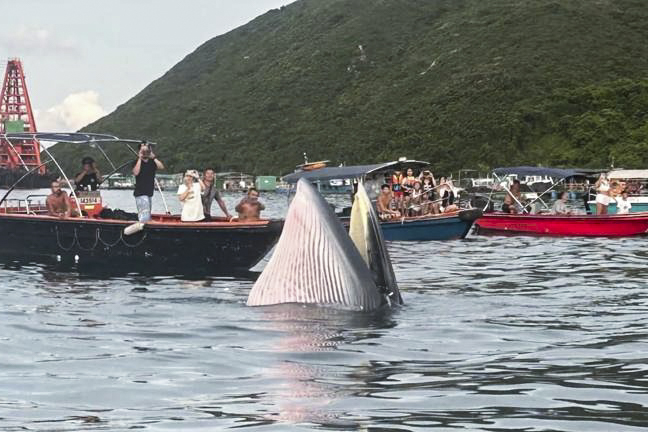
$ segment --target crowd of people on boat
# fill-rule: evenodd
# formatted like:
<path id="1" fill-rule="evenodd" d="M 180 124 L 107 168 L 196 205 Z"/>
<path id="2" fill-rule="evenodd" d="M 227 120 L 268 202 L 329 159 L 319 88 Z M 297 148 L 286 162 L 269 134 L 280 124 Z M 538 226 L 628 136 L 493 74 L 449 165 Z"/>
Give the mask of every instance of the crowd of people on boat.
<path id="1" fill-rule="evenodd" d="M 195 170 L 187 170 L 177 192 L 177 197 L 182 207 L 180 221 L 185 222 L 207 222 L 212 221 L 212 203 L 216 201 L 228 222 L 234 219 L 230 213 L 215 183 L 215 174 L 213 169 L 207 167 L 202 176 Z M 139 147 L 137 159 L 134 163 L 132 171 L 135 178 L 134 198 L 139 222 L 146 223 L 152 219 L 152 200 L 154 195 L 156 171 L 165 169 L 163 162 L 158 159 L 150 145 L 144 142 Z M 61 217 L 79 217 L 78 211 L 70 195 L 61 189 L 61 181 L 56 180 L 51 183 L 51 191 L 46 200 L 47 211 L 50 216 Z M 90 156 L 82 159 L 82 170 L 74 177 L 76 194 L 87 192 L 96 191 L 102 182 L 103 178 L 95 161 Z M 259 220 L 265 207 L 259 199 L 259 191 L 252 186 L 234 209 L 238 215 L 237 221 L 244 222 Z"/>
<path id="2" fill-rule="evenodd" d="M 594 185 L 596 192 L 596 215 L 603 215 L 608 214 L 608 207 L 613 201 L 616 205 L 616 214 L 627 214 L 631 212 L 632 206 L 628 198 L 630 193 L 637 193 L 641 188 L 641 184 L 628 183 L 621 181 L 610 181 L 605 173 L 601 173 L 598 179 Z M 501 212 L 512 214 L 518 214 L 526 212 L 535 213 L 532 203 L 527 202 L 523 197 L 521 191 L 521 182 L 515 178 L 508 189 L 501 208 Z M 569 195 L 567 191 L 563 191 L 554 203 L 549 212 L 555 215 L 573 215 L 581 213 L 567 206 Z"/>
<path id="3" fill-rule="evenodd" d="M 596 214 L 602 215 L 607 214 L 610 203 L 615 202 L 617 209 L 617 214 L 626 214 L 630 213 L 632 206 L 628 199 L 629 192 L 638 193 L 641 186 L 632 182 L 627 184 L 621 181 L 610 181 L 605 173 L 602 173 L 595 184 L 596 193 Z"/>
<path id="4" fill-rule="evenodd" d="M 460 208 L 455 204 L 456 198 L 453 185 L 451 180 L 441 176 L 438 182 L 429 170 L 423 170 L 418 174 L 410 167 L 404 173 L 398 169 L 391 174 L 385 174 L 385 182 L 382 186 L 376 204 L 379 216 L 382 220 L 387 220 L 406 217 L 418 217 L 456 212 Z"/>

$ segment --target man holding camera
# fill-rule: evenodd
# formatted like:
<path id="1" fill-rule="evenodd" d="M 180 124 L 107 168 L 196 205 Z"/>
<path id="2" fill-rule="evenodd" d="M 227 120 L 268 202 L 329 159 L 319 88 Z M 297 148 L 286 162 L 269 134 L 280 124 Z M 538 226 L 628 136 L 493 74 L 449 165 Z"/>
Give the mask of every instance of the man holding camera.
<path id="1" fill-rule="evenodd" d="M 164 169 L 164 165 L 161 161 L 157 159 L 150 144 L 146 142 L 142 142 L 139 146 L 138 158 L 134 166 L 133 171 L 136 181 L 134 193 L 137 209 L 139 222 L 145 223 L 151 220 L 152 198 L 154 191 L 155 177 L 157 169 Z"/>

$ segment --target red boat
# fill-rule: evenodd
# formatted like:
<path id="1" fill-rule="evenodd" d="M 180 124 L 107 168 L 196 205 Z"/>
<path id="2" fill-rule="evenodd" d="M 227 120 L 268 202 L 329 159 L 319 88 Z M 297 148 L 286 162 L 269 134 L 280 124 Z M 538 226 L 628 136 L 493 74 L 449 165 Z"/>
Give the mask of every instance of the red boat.
<path id="1" fill-rule="evenodd" d="M 527 214 L 511 214 L 497 212 L 493 213 L 486 213 L 475 222 L 477 234 L 514 235 L 566 236 L 606 237 L 623 237 L 643 235 L 648 234 L 648 212 L 619 215 L 549 215 Z"/>

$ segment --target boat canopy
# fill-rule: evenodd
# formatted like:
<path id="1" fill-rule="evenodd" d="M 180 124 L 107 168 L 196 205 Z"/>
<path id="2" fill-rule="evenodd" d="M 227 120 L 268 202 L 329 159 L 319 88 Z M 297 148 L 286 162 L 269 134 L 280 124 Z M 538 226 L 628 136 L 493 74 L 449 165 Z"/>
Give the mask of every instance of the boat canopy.
<path id="1" fill-rule="evenodd" d="M 12 133 L 0 134 L 0 138 L 12 141 L 31 139 L 53 142 L 72 143 L 80 144 L 85 143 L 108 142 L 142 142 L 142 140 L 122 139 L 112 135 L 91 133 L 50 133 L 46 132 L 40 133 L 31 133 L 26 132 L 22 133 Z"/>
<path id="2" fill-rule="evenodd" d="M 283 177 L 282 180 L 291 184 L 297 183 L 299 179 L 303 178 L 312 182 L 319 181 L 324 181 L 338 179 L 356 179 L 365 177 L 366 175 L 386 170 L 393 170 L 404 167 L 412 167 L 421 168 L 429 166 L 428 162 L 412 160 L 406 160 L 402 161 L 396 161 L 388 163 L 365 165 L 334 167 L 327 167 L 311 171 L 301 171 L 289 174 Z"/>
<path id="3" fill-rule="evenodd" d="M 543 167 L 521 166 L 516 167 L 512 167 L 498 168 L 493 171 L 497 176 L 503 176 L 513 174 L 520 176 L 545 176 L 562 179 L 571 177 L 586 176 L 586 174 L 580 171 L 569 169 L 547 168 Z"/>
<path id="4" fill-rule="evenodd" d="M 610 179 L 631 179 L 635 180 L 644 179 L 648 179 L 648 170 L 614 170 L 609 172 L 608 177 Z"/>

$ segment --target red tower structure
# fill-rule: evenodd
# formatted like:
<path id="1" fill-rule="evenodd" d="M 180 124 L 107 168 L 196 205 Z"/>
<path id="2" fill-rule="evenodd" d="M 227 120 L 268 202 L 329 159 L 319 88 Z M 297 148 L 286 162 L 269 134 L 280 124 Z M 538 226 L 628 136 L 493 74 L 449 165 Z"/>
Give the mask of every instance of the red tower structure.
<path id="1" fill-rule="evenodd" d="M 33 133 L 37 132 L 22 65 L 20 59 L 10 59 L 7 64 L 3 85 L 0 94 L 0 133 L 17 133 L 26 132 Z M 18 169 L 33 169 L 41 165 L 40 150 L 40 142 L 32 139 L 9 142 L 0 138 L 0 168 L 13 170 Z M 42 174 L 46 168 L 42 167 Z"/>

